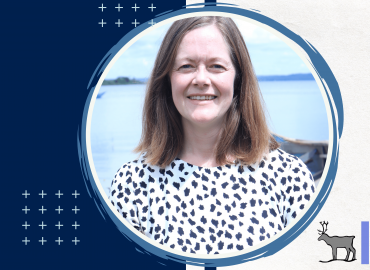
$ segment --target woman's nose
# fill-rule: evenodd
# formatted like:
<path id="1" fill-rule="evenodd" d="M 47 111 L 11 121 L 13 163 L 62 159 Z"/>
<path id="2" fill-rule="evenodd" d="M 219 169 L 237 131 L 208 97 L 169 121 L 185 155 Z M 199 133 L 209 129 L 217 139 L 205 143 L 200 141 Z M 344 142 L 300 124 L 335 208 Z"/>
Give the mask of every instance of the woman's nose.
<path id="1" fill-rule="evenodd" d="M 193 80 L 193 84 L 201 88 L 206 87 L 204 86 L 209 86 L 211 83 L 207 69 L 205 67 L 199 66 L 195 74 L 195 76 Z"/>

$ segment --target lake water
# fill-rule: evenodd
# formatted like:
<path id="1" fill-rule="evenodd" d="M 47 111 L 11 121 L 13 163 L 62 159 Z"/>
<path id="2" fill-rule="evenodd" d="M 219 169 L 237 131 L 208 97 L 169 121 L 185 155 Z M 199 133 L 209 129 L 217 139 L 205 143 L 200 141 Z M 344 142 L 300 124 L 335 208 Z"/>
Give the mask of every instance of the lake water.
<path id="1" fill-rule="evenodd" d="M 141 132 L 141 116 L 146 84 L 141 85 L 102 86 L 99 93 L 104 93 L 102 97 L 96 100 L 93 112 L 91 131 L 91 146 L 95 168 L 104 190 L 108 193 L 108 188 L 116 172 L 124 163 L 134 159 L 138 156 L 132 152 L 140 140 Z M 284 81 L 260 82 L 260 86 L 268 112 L 267 116 L 271 130 L 276 133 L 285 137 L 308 140 L 328 140 L 328 124 L 327 115 L 322 96 L 316 82 L 312 81 Z"/>

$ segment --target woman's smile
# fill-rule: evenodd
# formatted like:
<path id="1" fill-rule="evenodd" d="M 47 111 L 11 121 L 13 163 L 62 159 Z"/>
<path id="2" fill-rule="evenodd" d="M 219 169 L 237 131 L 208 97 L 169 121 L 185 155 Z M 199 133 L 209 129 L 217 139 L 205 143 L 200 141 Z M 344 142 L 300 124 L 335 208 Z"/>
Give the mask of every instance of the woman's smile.
<path id="1" fill-rule="evenodd" d="M 196 100 L 200 101 L 209 100 L 213 100 L 217 98 L 217 96 L 207 96 L 201 95 L 198 95 L 194 96 L 189 96 L 188 98 L 191 100 Z"/>

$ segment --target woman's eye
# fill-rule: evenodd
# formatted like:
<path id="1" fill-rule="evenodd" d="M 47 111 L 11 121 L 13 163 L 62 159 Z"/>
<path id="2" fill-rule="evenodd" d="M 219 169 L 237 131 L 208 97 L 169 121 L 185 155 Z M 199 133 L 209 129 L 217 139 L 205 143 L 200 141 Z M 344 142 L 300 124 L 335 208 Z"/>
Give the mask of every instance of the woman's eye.
<path id="1" fill-rule="evenodd" d="M 216 65 L 212 65 L 211 68 L 219 69 L 223 69 L 225 68 L 221 65 L 215 64 Z"/>
<path id="2" fill-rule="evenodd" d="M 179 68 L 183 69 L 187 69 L 193 67 L 191 65 L 187 64 L 188 65 L 183 65 Z"/>

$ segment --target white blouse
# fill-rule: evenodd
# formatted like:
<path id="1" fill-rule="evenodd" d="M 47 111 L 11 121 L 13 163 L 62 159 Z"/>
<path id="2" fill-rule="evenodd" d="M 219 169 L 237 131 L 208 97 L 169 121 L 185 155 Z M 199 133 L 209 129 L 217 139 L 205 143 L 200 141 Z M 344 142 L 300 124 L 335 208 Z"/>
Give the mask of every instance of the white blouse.
<path id="1" fill-rule="evenodd" d="M 112 183 L 110 200 L 117 210 L 132 226 L 141 231 L 148 237 L 162 244 L 181 251 L 202 254 L 218 254 L 242 250 L 254 245 L 278 233 L 291 222 L 312 198 L 315 188 L 314 182 L 311 174 L 304 163 L 296 157 L 278 149 L 270 153 L 268 159 L 250 166 L 236 164 L 209 168 L 192 165 L 177 158 L 170 165 L 163 169 L 145 163 L 145 159 L 142 155 L 138 160 L 124 164 L 118 171 Z"/>

